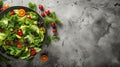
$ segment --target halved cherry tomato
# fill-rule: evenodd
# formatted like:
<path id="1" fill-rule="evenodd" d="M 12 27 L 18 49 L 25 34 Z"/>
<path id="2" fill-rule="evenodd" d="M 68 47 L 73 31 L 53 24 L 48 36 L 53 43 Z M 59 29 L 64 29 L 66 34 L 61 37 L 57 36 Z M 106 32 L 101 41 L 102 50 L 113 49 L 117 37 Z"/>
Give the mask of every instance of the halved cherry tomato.
<path id="1" fill-rule="evenodd" d="M 11 16 L 16 14 L 15 13 L 14 11 L 13 11 L 12 10 L 10 14 Z"/>
<path id="2" fill-rule="evenodd" d="M 3 8 L 7 9 L 8 7 L 9 9 L 9 5 L 8 4 L 4 4 Z"/>
<path id="3" fill-rule="evenodd" d="M 17 43 L 17 48 L 22 48 L 22 43 L 18 42 Z"/>
<path id="4" fill-rule="evenodd" d="M 50 14 L 50 10 L 46 10 L 45 12 L 47 16 L 48 15 Z"/>
<path id="5" fill-rule="evenodd" d="M 43 10 L 43 5 L 39 5 L 38 8 L 41 10 Z"/>
<path id="6" fill-rule="evenodd" d="M 43 62 L 47 62 L 48 60 L 48 55 L 44 54 L 40 56 L 40 60 Z"/>
<path id="7" fill-rule="evenodd" d="M 31 19 L 31 16 L 29 15 L 25 16 L 30 19 Z"/>
<path id="8" fill-rule="evenodd" d="M 22 36 L 23 34 L 22 30 L 20 28 L 17 33 L 18 35 Z"/>
<path id="9" fill-rule="evenodd" d="M 37 50 L 33 49 L 31 50 L 30 51 L 30 55 L 32 56 L 36 55 L 36 51 Z"/>
<path id="10" fill-rule="evenodd" d="M 18 15 L 21 16 L 25 16 L 26 12 L 24 9 L 19 9 L 18 11 Z"/>

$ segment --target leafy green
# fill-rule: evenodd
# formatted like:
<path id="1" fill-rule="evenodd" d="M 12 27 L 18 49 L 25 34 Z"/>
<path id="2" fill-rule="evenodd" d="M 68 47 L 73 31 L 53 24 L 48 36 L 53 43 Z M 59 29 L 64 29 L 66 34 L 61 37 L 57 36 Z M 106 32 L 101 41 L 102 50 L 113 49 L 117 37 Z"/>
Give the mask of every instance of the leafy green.
<path id="1" fill-rule="evenodd" d="M 36 10 L 36 4 L 35 4 L 31 2 L 29 2 L 28 5 L 28 7 L 34 10 Z"/>
<path id="2" fill-rule="evenodd" d="M 50 17 L 44 17 L 43 20 L 47 23 L 45 24 L 49 24 L 53 21 L 55 21 L 55 23 L 60 23 L 61 22 L 57 17 L 55 13 L 56 12 L 50 12 L 52 13 L 48 16 Z"/>
<path id="3" fill-rule="evenodd" d="M 37 52 L 41 51 L 41 48 L 36 47 L 34 48 L 36 51 Z"/>
<path id="4" fill-rule="evenodd" d="M 49 17 L 46 17 L 42 19 L 44 20 L 46 24 L 50 24 L 53 20 L 54 21 L 53 19 Z"/>
<path id="5" fill-rule="evenodd" d="M 53 35 L 52 37 L 51 35 L 51 40 L 58 41 L 59 39 L 59 37 L 55 35 Z"/>
<path id="6" fill-rule="evenodd" d="M 30 42 L 30 43 L 34 43 L 34 41 L 35 37 L 32 35 L 31 34 L 27 35 L 25 38 L 24 36 L 25 39 L 28 38 Z"/>
<path id="7" fill-rule="evenodd" d="M 55 12 L 50 12 L 52 13 L 48 16 L 54 19 L 55 18 L 57 18 Z"/>
<path id="8" fill-rule="evenodd" d="M 57 18 L 56 18 L 53 20 L 57 23 L 58 23 L 62 22 Z"/>
<path id="9" fill-rule="evenodd" d="M 38 15 L 34 12 L 27 12 L 27 14 L 31 16 L 32 20 L 38 20 Z"/>
<path id="10" fill-rule="evenodd" d="M 2 7 L 3 3 L 3 2 L 4 1 L 0 0 L 0 9 Z"/>
<path id="11" fill-rule="evenodd" d="M 9 46 L 4 46 L 4 47 L 7 52 L 8 53 L 15 56 L 16 57 L 20 56 L 20 55 L 24 49 L 25 48 L 20 48 L 18 49 L 17 47 L 11 46 L 13 47 Z"/>
<path id="12" fill-rule="evenodd" d="M 46 41 L 45 40 L 46 45 L 50 45 L 51 44 L 51 40 L 50 36 L 47 36 Z"/>
<path id="13" fill-rule="evenodd" d="M 6 34 L 2 33 L 0 33 L 0 41 L 4 40 L 6 38 Z"/>
<path id="14" fill-rule="evenodd" d="M 29 57 L 30 56 L 30 52 L 28 51 L 24 52 L 20 57 L 20 59 L 24 59 Z"/>

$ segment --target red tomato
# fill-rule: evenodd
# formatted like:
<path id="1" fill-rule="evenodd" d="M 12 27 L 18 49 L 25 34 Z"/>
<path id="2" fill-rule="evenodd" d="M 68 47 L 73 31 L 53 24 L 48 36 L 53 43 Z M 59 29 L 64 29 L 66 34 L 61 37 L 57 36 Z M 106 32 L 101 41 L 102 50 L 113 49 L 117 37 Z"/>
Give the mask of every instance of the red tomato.
<path id="1" fill-rule="evenodd" d="M 22 30 L 20 28 L 17 33 L 18 35 L 22 36 L 23 34 Z"/>
<path id="2" fill-rule="evenodd" d="M 3 30 L 0 26 L 0 32 L 4 31 Z"/>
<path id="3" fill-rule="evenodd" d="M 15 12 L 13 11 L 11 11 L 10 15 L 15 15 Z"/>
<path id="4" fill-rule="evenodd" d="M 6 45 L 10 45 L 12 43 L 8 40 L 6 40 L 5 43 Z"/>
<path id="5" fill-rule="evenodd" d="M 53 33 L 57 33 L 57 30 L 55 29 L 52 30 Z"/>
<path id="6" fill-rule="evenodd" d="M 30 51 L 30 55 L 32 56 L 36 55 L 36 51 L 37 50 L 33 49 L 31 50 Z"/>
<path id="7" fill-rule="evenodd" d="M 55 22 L 52 22 L 51 25 L 51 27 L 55 28 L 56 26 Z"/>
<path id="8" fill-rule="evenodd" d="M 0 7 L 0 11 L 2 11 L 6 9 L 2 7 L 1 9 Z"/>
<path id="9" fill-rule="evenodd" d="M 22 48 L 22 43 L 18 42 L 17 43 L 17 48 Z"/>
<path id="10" fill-rule="evenodd" d="M 31 16 L 29 15 L 25 16 L 30 19 L 31 19 Z"/>
<path id="11" fill-rule="evenodd" d="M 38 8 L 41 10 L 43 10 L 43 5 L 39 5 Z"/>
<path id="12" fill-rule="evenodd" d="M 45 12 L 47 16 L 48 15 L 50 14 L 50 10 L 46 10 Z"/>
<path id="13" fill-rule="evenodd" d="M 44 17 L 46 15 L 43 13 L 41 13 L 41 16 Z"/>

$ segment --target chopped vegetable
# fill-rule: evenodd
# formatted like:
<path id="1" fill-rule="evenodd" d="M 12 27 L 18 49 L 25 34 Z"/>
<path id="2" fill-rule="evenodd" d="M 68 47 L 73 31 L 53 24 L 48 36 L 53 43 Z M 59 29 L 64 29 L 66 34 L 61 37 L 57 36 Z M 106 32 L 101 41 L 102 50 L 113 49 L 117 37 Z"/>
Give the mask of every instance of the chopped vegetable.
<path id="1" fill-rule="evenodd" d="M 21 16 L 25 16 L 26 13 L 24 9 L 19 9 L 18 11 L 18 15 Z"/>
<path id="2" fill-rule="evenodd" d="M 21 39 L 21 36 L 17 35 L 15 36 L 19 39 Z"/>

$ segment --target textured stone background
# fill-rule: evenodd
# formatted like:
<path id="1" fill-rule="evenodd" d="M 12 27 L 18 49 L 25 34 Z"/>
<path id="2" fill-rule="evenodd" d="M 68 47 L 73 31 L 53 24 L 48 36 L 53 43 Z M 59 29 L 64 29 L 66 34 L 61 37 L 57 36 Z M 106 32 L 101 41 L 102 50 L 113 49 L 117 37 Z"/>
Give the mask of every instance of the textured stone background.
<path id="1" fill-rule="evenodd" d="M 31 1 L 32 2 L 38 4 L 42 4 L 44 5 L 46 9 L 50 9 L 51 11 L 55 11 L 58 17 L 62 21 L 62 25 L 60 26 L 58 26 L 58 30 L 59 36 L 61 40 L 58 42 L 53 42 L 51 46 L 47 47 L 44 48 L 42 52 L 47 51 L 49 56 L 49 61 L 45 63 L 42 63 L 39 59 L 39 53 L 36 55 L 33 61 L 34 62 L 28 62 L 24 60 L 20 60 L 12 61 L 8 63 L 2 62 L 0 64 L 1 65 L 0 67 L 120 67 L 120 0 L 4 0 L 4 3 L 10 4 L 12 6 L 19 6 L 17 5 L 27 6 L 27 3 Z"/>

